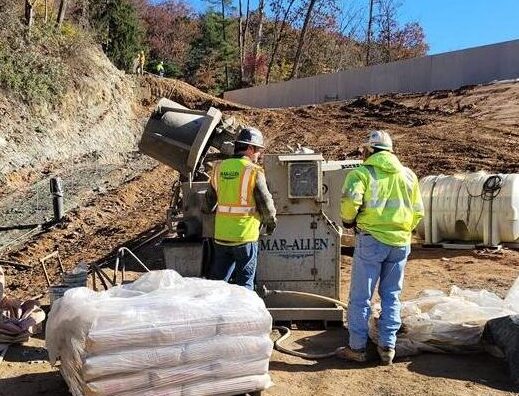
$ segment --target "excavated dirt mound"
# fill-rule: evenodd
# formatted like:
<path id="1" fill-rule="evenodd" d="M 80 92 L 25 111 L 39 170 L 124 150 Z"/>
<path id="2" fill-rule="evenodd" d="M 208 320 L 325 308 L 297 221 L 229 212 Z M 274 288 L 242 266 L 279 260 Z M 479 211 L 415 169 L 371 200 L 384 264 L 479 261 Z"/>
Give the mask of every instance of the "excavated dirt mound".
<path id="1" fill-rule="evenodd" d="M 513 173 L 519 171 L 519 153 L 516 149 L 519 144 L 519 83 L 508 83 L 421 95 L 393 95 L 366 97 L 344 102 L 285 109 L 262 110 L 252 109 L 233 113 L 265 131 L 271 151 L 284 151 L 287 145 L 294 147 L 298 143 L 324 153 L 325 157 L 331 159 L 360 158 L 359 148 L 366 140 L 367 131 L 371 129 L 388 129 L 394 138 L 395 152 L 405 164 L 413 169 L 420 176 L 484 170 L 491 172 Z"/>
<path id="2" fill-rule="evenodd" d="M 285 146 L 299 143 L 324 153 L 328 159 L 355 158 L 369 128 L 385 128 L 393 132 L 398 157 L 420 175 L 485 169 L 492 172 L 518 172 L 519 112 L 517 108 L 519 84 L 499 84 L 426 94 L 373 96 L 349 101 L 297 108 L 263 110 L 249 109 L 203 94 L 186 84 L 170 80 L 147 77 L 139 80 L 139 97 L 133 108 L 136 118 L 142 121 L 159 97 L 165 96 L 193 108 L 217 107 L 266 131 L 270 151 L 285 151 Z M 165 211 L 169 204 L 171 186 L 176 177 L 175 172 L 159 165 L 106 190 L 96 190 L 79 207 L 69 212 L 64 223 L 37 235 L 21 246 L 3 251 L 1 257 L 33 265 L 34 269 L 24 270 L 7 267 L 8 294 L 23 297 L 46 292 L 46 282 L 37 260 L 58 248 L 66 268 L 70 268 L 81 261 L 104 263 L 122 245 L 137 245 L 164 226 Z M 423 355 L 400 361 L 393 367 L 359 366 L 330 359 L 322 361 L 307 361 L 275 352 L 272 358 L 271 371 L 276 386 L 267 391 L 266 395 L 341 395 L 345 394 L 392 395 L 438 394 L 445 395 L 510 395 L 518 391 L 509 383 L 503 362 L 485 356 L 457 356 Z M 448 251 L 415 246 L 406 271 L 404 299 L 412 298 L 421 290 L 428 288 L 447 290 L 452 285 L 468 288 L 485 288 L 503 296 L 519 273 L 519 253 L 509 250 L 496 253 L 484 251 Z M 33 338 L 28 346 L 11 349 L 0 367 L 0 395 L 67 394 L 65 384 L 47 362 L 42 340 Z M 340 329 L 333 331 L 294 331 L 291 347 L 307 352 L 329 351 L 345 342 L 345 332 Z M 347 296 L 351 258 L 343 259 L 342 299 Z M 150 244 L 145 254 L 160 254 L 160 247 Z M 160 258 L 151 261 L 152 268 L 161 268 Z M 53 264 L 49 275 L 54 279 L 58 273 Z"/>
<path id="3" fill-rule="evenodd" d="M 146 109 L 153 108 L 156 104 L 157 100 L 163 97 L 170 99 L 187 107 L 193 109 L 207 109 L 210 107 L 215 107 L 222 111 L 245 109 L 249 107 L 241 105 L 218 98 L 203 92 L 196 88 L 182 81 L 171 79 L 159 79 L 153 76 L 149 76 L 144 78 L 140 79 L 140 88 L 139 93 L 141 105 Z M 144 116 L 149 116 L 149 113 L 145 113 Z"/>

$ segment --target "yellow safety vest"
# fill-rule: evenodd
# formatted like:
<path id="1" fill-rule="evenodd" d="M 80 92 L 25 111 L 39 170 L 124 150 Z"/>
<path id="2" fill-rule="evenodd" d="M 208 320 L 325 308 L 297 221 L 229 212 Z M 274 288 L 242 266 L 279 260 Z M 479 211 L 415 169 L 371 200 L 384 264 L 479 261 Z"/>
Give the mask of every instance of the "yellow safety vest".
<path id="1" fill-rule="evenodd" d="M 253 193 L 256 182 L 257 171 L 263 171 L 259 166 L 254 164 L 246 157 L 228 159 L 216 164 L 211 179 L 211 184 L 217 194 L 217 206 L 215 220 L 215 239 L 226 244 L 234 245 L 257 241 L 259 237 L 260 217 L 256 209 L 256 205 Z"/>

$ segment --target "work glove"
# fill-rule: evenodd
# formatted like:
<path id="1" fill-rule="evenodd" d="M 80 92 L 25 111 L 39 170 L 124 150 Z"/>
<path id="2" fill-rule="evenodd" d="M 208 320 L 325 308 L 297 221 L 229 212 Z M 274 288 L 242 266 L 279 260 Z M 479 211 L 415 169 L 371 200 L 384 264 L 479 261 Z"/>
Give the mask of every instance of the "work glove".
<path id="1" fill-rule="evenodd" d="M 270 221 L 266 224 L 266 235 L 272 235 L 277 225 L 277 221 L 278 220 L 274 219 Z"/>

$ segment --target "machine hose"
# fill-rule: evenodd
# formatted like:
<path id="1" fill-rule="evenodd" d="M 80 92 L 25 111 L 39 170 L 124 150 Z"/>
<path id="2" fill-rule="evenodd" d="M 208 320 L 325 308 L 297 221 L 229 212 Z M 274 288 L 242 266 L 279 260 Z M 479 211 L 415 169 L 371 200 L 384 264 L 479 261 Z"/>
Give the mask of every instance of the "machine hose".
<path id="1" fill-rule="evenodd" d="M 312 360 L 322 359 L 331 357 L 336 355 L 335 351 L 327 353 L 319 354 L 312 354 L 295 351 L 284 347 L 281 344 L 282 342 L 290 337 L 291 333 L 290 329 L 284 326 L 273 326 L 273 330 L 277 330 L 281 333 L 281 337 L 274 342 L 274 346 L 277 351 L 305 359 Z"/>
<path id="2" fill-rule="evenodd" d="M 295 351 L 284 347 L 280 344 L 291 336 L 291 330 L 284 326 L 273 326 L 273 329 L 277 330 L 283 335 L 274 342 L 274 348 L 280 352 L 305 359 L 314 360 L 332 357 L 336 355 L 336 351 L 319 354 L 312 354 Z M 264 296 L 279 294 L 286 294 L 299 295 L 314 298 L 336 304 L 346 309 L 348 308 L 347 304 L 335 299 L 317 294 L 295 291 L 273 290 L 267 290 L 264 285 L 263 292 Z"/>
<path id="3" fill-rule="evenodd" d="M 263 285 L 263 296 L 266 297 L 270 295 L 281 294 L 288 294 L 304 296 L 318 299 L 332 303 L 337 304 L 345 309 L 349 308 L 347 304 L 339 300 L 332 298 L 316 294 L 304 292 L 295 291 L 281 290 L 267 290 Z"/>

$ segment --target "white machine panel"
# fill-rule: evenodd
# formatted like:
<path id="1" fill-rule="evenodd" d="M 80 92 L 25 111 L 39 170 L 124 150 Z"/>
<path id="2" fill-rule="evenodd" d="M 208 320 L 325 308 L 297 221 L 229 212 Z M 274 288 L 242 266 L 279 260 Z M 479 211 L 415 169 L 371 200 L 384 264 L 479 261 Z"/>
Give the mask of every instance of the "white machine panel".
<path id="1" fill-rule="evenodd" d="M 278 289 L 281 283 L 288 286 L 288 290 L 295 290 L 321 294 L 327 296 L 336 298 L 339 294 L 340 244 L 340 233 L 324 215 L 317 214 L 311 215 L 290 215 L 280 216 L 278 226 L 272 236 L 262 236 L 259 242 L 259 260 L 256 281 L 259 287 L 265 286 L 269 289 Z"/>

